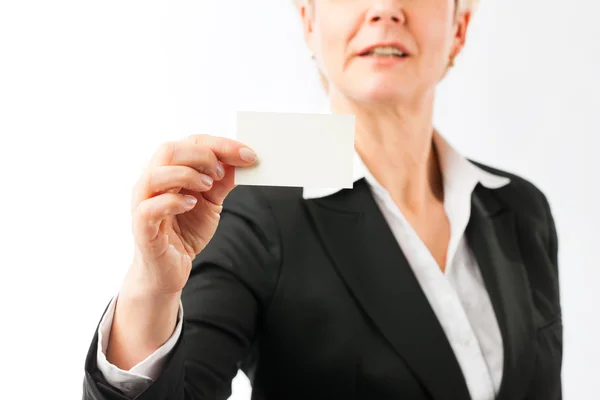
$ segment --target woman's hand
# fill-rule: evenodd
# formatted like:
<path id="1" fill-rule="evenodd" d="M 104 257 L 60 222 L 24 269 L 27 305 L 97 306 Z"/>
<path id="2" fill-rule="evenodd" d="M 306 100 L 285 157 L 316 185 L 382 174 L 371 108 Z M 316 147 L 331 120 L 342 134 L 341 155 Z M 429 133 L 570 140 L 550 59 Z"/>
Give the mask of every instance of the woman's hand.
<path id="1" fill-rule="evenodd" d="M 234 186 L 234 166 L 250 166 L 257 159 L 252 151 L 237 141 L 205 135 L 195 135 L 182 141 L 166 143 L 156 152 L 134 188 L 132 202 L 133 230 L 135 242 L 135 255 L 118 297 L 106 353 L 107 361 L 124 370 L 128 370 L 146 358 L 166 342 L 173 333 L 176 323 L 181 292 L 189 277 L 193 258 L 204 249 L 215 233 L 220 217 L 223 201 Z"/>
<path id="2" fill-rule="evenodd" d="M 223 201 L 234 186 L 234 168 L 252 165 L 256 159 L 254 152 L 239 142 L 229 139 L 205 135 L 194 135 L 182 141 L 166 143 L 158 149 L 134 188 L 132 202 L 133 231 L 135 242 L 135 257 L 130 272 L 134 277 L 135 293 L 150 297 L 157 297 L 179 293 L 185 285 L 189 276 L 193 258 L 204 249 L 215 233 L 220 217 Z"/>

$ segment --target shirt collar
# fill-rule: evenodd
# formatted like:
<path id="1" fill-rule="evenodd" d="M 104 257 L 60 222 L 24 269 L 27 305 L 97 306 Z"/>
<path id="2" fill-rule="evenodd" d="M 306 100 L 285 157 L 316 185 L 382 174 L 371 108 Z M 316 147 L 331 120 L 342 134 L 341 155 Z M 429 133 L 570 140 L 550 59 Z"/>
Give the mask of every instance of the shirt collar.
<path id="1" fill-rule="evenodd" d="M 442 136 L 435 132 L 433 136 L 433 141 L 438 154 L 445 189 L 454 189 L 460 187 L 470 188 L 472 190 L 480 182 L 484 187 L 492 189 L 498 189 L 510 183 L 510 179 L 506 177 L 500 176 L 486 171 L 474 164 L 455 150 Z M 372 175 L 356 151 L 355 150 L 353 165 L 353 182 L 365 178 L 372 187 L 377 190 L 385 190 Z M 310 199 L 320 198 L 334 194 L 342 190 L 342 188 L 315 188 L 303 187 L 303 199 Z"/>

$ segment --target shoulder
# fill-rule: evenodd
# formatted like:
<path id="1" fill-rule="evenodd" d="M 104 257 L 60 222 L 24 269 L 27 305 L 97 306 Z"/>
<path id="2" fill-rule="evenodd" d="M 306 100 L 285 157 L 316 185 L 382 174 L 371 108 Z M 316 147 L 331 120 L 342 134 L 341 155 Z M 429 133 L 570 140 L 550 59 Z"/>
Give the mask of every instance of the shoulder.
<path id="1" fill-rule="evenodd" d="M 223 205 L 226 212 L 240 212 L 245 214 L 250 213 L 259 215 L 273 213 L 274 209 L 278 209 L 283 207 L 291 209 L 300 206 L 303 200 L 302 195 L 302 188 L 296 187 L 279 187 L 257 186 L 247 186 L 238 186 L 232 190 L 226 198 Z"/>
<path id="2" fill-rule="evenodd" d="M 275 211 L 280 205 L 300 201 L 302 192 L 300 188 L 287 188 L 252 186 L 237 186 L 226 196 L 217 229 L 205 248 L 193 260 L 193 275 L 197 276 L 203 273 L 212 274 L 222 280 L 232 276 L 238 281 L 242 282 L 263 300 L 270 298 L 278 282 L 282 261 L 282 228 Z M 197 282 L 204 282 L 201 278 L 196 277 Z"/>
<path id="3" fill-rule="evenodd" d="M 305 218 L 302 193 L 302 188 L 296 187 L 284 187 L 250 186 L 242 185 L 233 189 L 226 198 L 223 204 L 222 221 L 233 216 L 237 222 L 252 226 L 255 231 L 266 237 L 281 240 L 282 233 L 288 226 L 293 225 L 300 219 Z"/>
<path id="4" fill-rule="evenodd" d="M 535 215 L 540 213 L 540 209 L 543 212 L 548 206 L 548 201 L 546 195 L 532 182 L 528 179 L 524 177 L 514 173 L 489 166 L 476 161 L 470 160 L 476 166 L 490 173 L 510 179 L 510 183 L 499 189 L 494 189 L 493 192 L 496 198 L 504 205 L 511 209 L 520 213 L 531 214 Z"/>
<path id="5" fill-rule="evenodd" d="M 486 171 L 496 175 L 506 177 L 510 179 L 510 183 L 500 189 L 486 190 L 489 194 L 505 208 L 515 212 L 520 218 L 520 220 L 529 225 L 542 227 L 545 236 L 550 244 L 550 252 L 556 252 L 557 233 L 552 211 L 546 195 L 531 181 L 519 175 L 470 160 L 473 164 Z"/>

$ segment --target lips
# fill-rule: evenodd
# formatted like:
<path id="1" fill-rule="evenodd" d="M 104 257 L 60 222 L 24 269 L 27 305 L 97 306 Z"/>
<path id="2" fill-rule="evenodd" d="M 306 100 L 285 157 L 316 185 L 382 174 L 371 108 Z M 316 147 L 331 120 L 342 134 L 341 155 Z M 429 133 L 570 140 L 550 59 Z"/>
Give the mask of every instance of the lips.
<path id="1" fill-rule="evenodd" d="M 396 48 L 392 47 L 377 47 L 373 49 L 360 54 L 361 57 L 373 56 L 384 57 L 394 57 L 403 58 L 407 56 L 407 54 Z"/>
<path id="2" fill-rule="evenodd" d="M 380 42 L 367 47 L 360 51 L 357 55 L 364 57 L 370 56 L 389 57 L 398 57 L 402 58 L 408 56 L 409 53 L 405 46 L 398 42 Z"/>

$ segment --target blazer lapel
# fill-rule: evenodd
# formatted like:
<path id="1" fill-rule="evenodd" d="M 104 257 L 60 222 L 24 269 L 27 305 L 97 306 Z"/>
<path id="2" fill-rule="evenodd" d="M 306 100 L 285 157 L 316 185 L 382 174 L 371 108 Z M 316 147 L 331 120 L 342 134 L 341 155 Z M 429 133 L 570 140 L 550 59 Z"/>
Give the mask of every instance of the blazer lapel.
<path id="1" fill-rule="evenodd" d="M 516 227 L 518 220 L 516 214 L 499 203 L 488 189 L 478 185 L 473 194 L 471 217 L 466 232 L 467 239 L 476 258 L 497 318 L 503 339 L 504 353 L 504 364 L 502 381 L 497 400 L 509 400 L 523 398 L 525 391 L 533 370 L 535 358 L 535 330 L 533 324 L 532 306 L 526 273 L 519 253 L 518 234 Z"/>
<path id="2" fill-rule="evenodd" d="M 309 212 L 335 266 L 356 300 L 397 353 L 402 357 L 434 398 L 469 398 L 469 393 L 462 373 L 445 335 L 406 259 L 363 179 L 355 183 L 354 190 L 345 190 L 334 195 L 306 202 Z"/>

